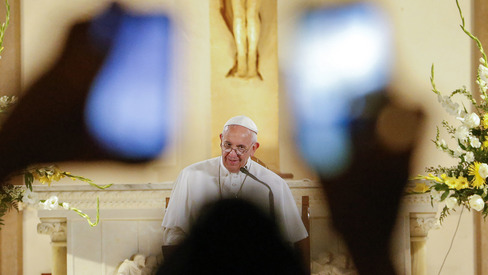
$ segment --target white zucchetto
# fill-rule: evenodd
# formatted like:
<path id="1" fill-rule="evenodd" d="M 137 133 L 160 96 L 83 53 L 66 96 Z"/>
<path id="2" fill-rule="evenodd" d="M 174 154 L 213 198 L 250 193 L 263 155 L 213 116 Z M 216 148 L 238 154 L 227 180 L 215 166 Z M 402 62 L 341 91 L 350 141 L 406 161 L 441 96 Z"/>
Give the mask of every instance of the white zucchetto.
<path id="1" fill-rule="evenodd" d="M 242 126 L 249 129 L 257 134 L 258 133 L 258 129 L 255 123 L 248 117 L 241 115 L 240 116 L 236 116 L 229 119 L 224 126 L 224 129 L 226 126 L 233 125 L 237 125 Z"/>

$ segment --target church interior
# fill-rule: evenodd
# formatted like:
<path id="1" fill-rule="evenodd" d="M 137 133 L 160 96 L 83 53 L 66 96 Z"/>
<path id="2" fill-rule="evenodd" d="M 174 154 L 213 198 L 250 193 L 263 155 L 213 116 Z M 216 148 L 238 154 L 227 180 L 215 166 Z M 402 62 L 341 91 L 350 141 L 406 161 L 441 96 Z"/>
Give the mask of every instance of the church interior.
<path id="1" fill-rule="evenodd" d="M 260 146 L 255 155 L 258 161 L 285 179 L 291 190 L 299 211 L 308 224 L 310 274 L 358 274 L 346 243 L 333 225 L 332 214 L 328 202 L 337 202 L 336 192 L 360 192 L 367 187 L 346 190 L 328 182 L 328 176 L 348 170 L 337 166 L 348 157 L 341 145 L 309 134 L 320 123 L 325 136 L 331 133 L 333 111 L 342 107 L 332 97 L 313 101 L 314 89 L 306 93 L 307 86 L 320 81 L 307 79 L 306 72 L 318 78 L 337 72 L 337 67 L 328 67 L 303 42 L 314 42 L 313 24 L 320 20 L 304 20 L 305 16 L 324 10 L 333 18 L 342 7 L 365 5 L 382 14 L 380 31 L 367 33 L 367 25 L 361 24 L 363 41 L 353 41 L 341 52 L 339 62 L 345 64 L 343 74 L 354 74 L 355 66 L 375 63 L 375 50 L 382 62 L 378 65 L 384 78 L 381 87 L 376 87 L 396 108 L 388 114 L 394 119 L 383 132 L 384 143 L 398 151 L 409 150 L 407 182 L 391 182 L 400 192 L 414 184 L 410 179 L 425 172 L 425 168 L 453 164 L 453 160 L 435 146 L 436 128 L 444 120 L 456 123 L 456 118 L 447 114 L 432 91 L 431 70 L 434 63 L 436 88 L 445 94 L 464 86 L 475 92 L 479 53 L 477 46 L 460 28 L 461 20 L 456 1 L 320 0 L 286 0 L 246 1 L 258 3 L 257 34 L 248 34 L 243 66 L 239 38 L 232 27 L 236 7 L 229 14 L 228 5 L 239 1 L 224 0 L 195 1 L 191 0 L 117 0 L 118 7 L 130 15 L 163 14 L 166 21 L 164 45 L 153 60 L 163 60 L 165 64 L 154 62 L 154 71 L 141 74 L 138 68 L 124 67 L 125 79 L 116 79 L 122 82 L 132 78 L 140 90 L 126 101 L 118 100 L 126 84 L 117 85 L 103 104 L 93 108 L 100 113 L 119 113 L 130 118 L 133 124 L 163 125 L 156 135 L 164 140 L 157 154 L 149 153 L 134 161 L 127 161 L 127 154 L 119 159 L 85 157 L 84 147 L 74 151 L 81 154 L 55 163 L 60 169 L 91 180 L 100 186 L 113 184 L 105 189 L 98 189 L 81 181 L 64 178 L 49 185 L 34 181 L 33 189 L 44 201 L 54 195 L 80 209 L 94 221 L 99 200 L 100 223 L 92 227 L 78 214 L 61 208 L 51 210 L 30 206 L 8 212 L 3 218 L 0 233 L 0 274 L 38 275 L 45 274 L 115 274 L 124 263 L 135 262 L 134 256 L 144 257 L 146 265 L 156 266 L 163 261 L 161 224 L 174 182 L 182 169 L 193 163 L 220 156 L 219 137 L 223 125 L 231 116 L 244 115 L 251 117 L 258 126 Z M 428 194 L 406 195 L 390 195 L 399 204 L 391 237 L 385 236 L 391 246 L 390 259 L 397 274 L 488 274 L 488 226 L 478 211 L 455 207 L 441 223 L 437 222 L 444 203 L 433 204 Z M 21 102 L 27 91 L 35 91 L 37 81 L 58 64 L 72 42 L 81 60 L 90 62 L 93 50 L 75 42 L 73 26 L 90 21 L 114 7 L 110 0 L 9 0 L 10 22 L 5 34 L 0 63 L 0 95 L 16 95 Z M 483 42 L 488 40 L 488 25 L 484 19 L 488 11 L 488 4 L 478 1 L 459 0 L 466 27 Z M 52 91 L 35 110 L 49 112 L 63 101 Z M 141 56 L 151 50 L 130 42 L 124 52 L 128 56 Z M 38 125 L 29 132 L 31 139 L 49 137 L 41 129 L 57 129 L 55 125 Z M 153 75 L 157 83 L 164 92 L 144 101 L 152 86 L 147 84 Z M 54 151 L 79 141 L 72 133 L 73 140 L 54 139 L 57 143 L 47 149 Z M 81 75 L 86 68 L 74 61 L 65 76 Z M 155 121 L 145 118 L 145 111 L 154 107 L 161 111 Z M 144 33 L 128 32 L 128 38 L 143 42 Z M 352 214 L 334 218 L 354 225 Z M 374 168 L 376 157 L 360 159 Z M 346 31 L 328 21 L 331 36 L 335 30 Z M 385 190 L 368 190 L 364 194 L 382 195 Z M 14 184 L 24 185 L 24 177 L 13 177 Z M 0 2 L 0 23 L 7 9 Z M 368 184 L 376 180 L 359 176 L 360 180 Z M 54 76 L 54 82 L 68 82 L 61 76 Z M 391 209 L 385 209 L 376 215 L 390 215 Z M 423 120 L 411 121 L 420 111 Z M 359 110 L 364 103 L 359 102 L 351 108 Z M 397 173 L 393 164 L 387 173 Z M 370 231 L 378 225 L 372 219 Z M 370 20 L 377 31 L 378 21 Z M 295 50 L 304 44 L 303 53 Z M 361 78 L 361 87 L 369 85 Z M 343 76 L 348 84 L 355 81 Z M 135 136 L 135 132 L 118 135 Z M 108 126 L 115 121 L 109 117 Z"/>

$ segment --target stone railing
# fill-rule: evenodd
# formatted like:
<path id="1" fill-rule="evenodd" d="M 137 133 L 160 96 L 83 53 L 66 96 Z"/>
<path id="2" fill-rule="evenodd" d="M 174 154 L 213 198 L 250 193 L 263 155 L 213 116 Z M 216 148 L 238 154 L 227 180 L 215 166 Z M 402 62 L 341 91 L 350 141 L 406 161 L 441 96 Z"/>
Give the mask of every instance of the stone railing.
<path id="1" fill-rule="evenodd" d="M 67 201 L 74 207 L 81 209 L 94 219 L 96 215 L 96 197 L 100 199 L 100 225 L 91 228 L 85 220 L 72 211 L 62 209 L 51 211 L 38 208 L 38 215 L 41 222 L 38 226 L 38 233 L 51 235 L 53 261 L 52 266 L 53 274 L 61 275 L 68 274 L 113 274 L 120 262 L 137 252 L 147 255 L 161 254 L 162 234 L 160 225 L 164 215 L 165 201 L 171 194 L 172 182 L 151 184 L 116 184 L 105 190 L 99 190 L 87 185 L 70 185 L 34 186 L 34 191 L 39 194 L 40 199 L 46 199 L 55 194 L 62 201 Z M 426 274 L 426 249 L 425 245 L 428 231 L 435 222 L 435 210 L 431 205 L 428 195 L 410 195 L 405 197 L 402 210 L 399 214 L 399 221 L 395 238 L 394 261 L 400 274 Z M 288 183 L 299 208 L 302 196 L 310 196 L 311 244 L 311 258 L 324 251 L 345 251 L 338 241 L 330 242 L 331 238 L 337 238 L 330 224 L 330 217 L 320 185 L 309 180 L 289 180 Z M 329 246 L 335 242 L 336 247 Z"/>

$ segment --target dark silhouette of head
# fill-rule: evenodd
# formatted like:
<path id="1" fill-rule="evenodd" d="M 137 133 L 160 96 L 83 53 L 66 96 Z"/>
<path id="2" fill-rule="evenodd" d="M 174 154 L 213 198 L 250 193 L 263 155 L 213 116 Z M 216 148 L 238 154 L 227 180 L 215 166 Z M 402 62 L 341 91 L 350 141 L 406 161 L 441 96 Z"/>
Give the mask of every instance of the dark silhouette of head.
<path id="1" fill-rule="evenodd" d="M 291 245 L 284 241 L 275 222 L 267 215 L 249 203 L 241 200 L 233 199 L 231 200 L 223 200 L 207 206 L 192 228 L 190 233 L 183 243 L 167 258 L 157 274 L 160 274 L 280 274 L 304 274 L 299 258 L 295 255 Z"/>

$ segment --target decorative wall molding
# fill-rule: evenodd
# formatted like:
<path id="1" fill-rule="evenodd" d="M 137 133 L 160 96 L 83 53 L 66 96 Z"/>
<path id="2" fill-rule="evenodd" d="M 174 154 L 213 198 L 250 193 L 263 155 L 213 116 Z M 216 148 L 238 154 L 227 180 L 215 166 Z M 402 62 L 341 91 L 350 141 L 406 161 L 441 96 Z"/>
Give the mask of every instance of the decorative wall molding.
<path id="1" fill-rule="evenodd" d="M 115 184 L 104 190 L 98 189 L 87 184 L 52 184 L 51 186 L 41 185 L 33 185 L 33 191 L 39 194 L 39 199 L 44 200 L 52 196 L 57 196 L 61 202 L 69 202 L 72 207 L 83 209 L 96 209 L 96 198 L 99 198 L 101 209 L 151 209 L 149 208 L 163 209 L 165 205 L 165 198 L 170 196 L 173 185 L 173 182 L 165 182 L 163 183 L 127 184 Z M 320 189 L 320 184 L 308 180 L 291 180 L 287 182 L 292 190 L 301 190 L 313 188 Z M 312 200 L 319 200 L 323 198 L 312 198 Z M 38 210 L 42 210 L 42 206 L 37 206 Z"/>
<path id="2" fill-rule="evenodd" d="M 403 200 L 405 204 L 431 204 L 431 201 L 430 194 L 416 194 L 412 195 L 409 195 L 405 196 Z"/>
<path id="3" fill-rule="evenodd" d="M 53 185 L 50 187 L 42 185 L 33 186 L 33 191 L 39 194 L 39 200 L 47 199 L 51 196 L 57 196 L 61 202 L 69 202 L 72 207 L 83 209 L 95 209 L 97 196 L 99 199 L 101 209 L 149 209 L 154 208 L 163 210 L 165 198 L 170 196 L 173 183 L 162 183 L 154 184 L 150 183 L 148 184 L 115 184 L 108 188 L 103 190 L 87 185 Z M 38 210 L 42 210 L 42 206 L 38 206 Z"/>

